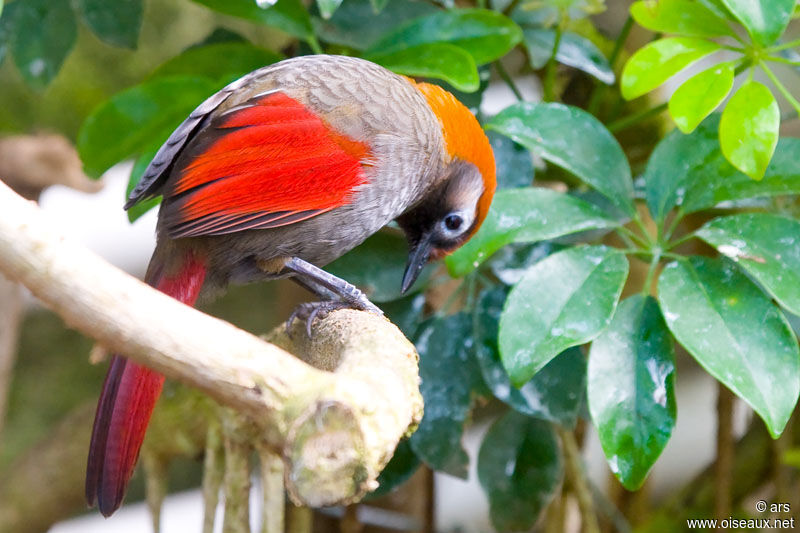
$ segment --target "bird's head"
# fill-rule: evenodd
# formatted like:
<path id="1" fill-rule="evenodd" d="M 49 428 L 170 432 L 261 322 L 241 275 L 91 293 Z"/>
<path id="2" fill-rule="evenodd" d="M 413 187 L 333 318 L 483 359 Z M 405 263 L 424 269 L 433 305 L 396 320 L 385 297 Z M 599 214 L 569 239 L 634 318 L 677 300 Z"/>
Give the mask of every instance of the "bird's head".
<path id="1" fill-rule="evenodd" d="M 422 93 L 441 124 L 447 159 L 444 166 L 444 175 L 433 189 L 427 193 L 424 199 L 397 219 L 409 242 L 410 253 L 402 283 L 402 292 L 407 292 L 426 264 L 452 252 L 465 243 L 478 229 L 487 215 L 496 187 L 496 175 L 494 155 L 485 133 L 472 113 L 451 94 L 437 85 L 418 82 L 417 87 Z"/>

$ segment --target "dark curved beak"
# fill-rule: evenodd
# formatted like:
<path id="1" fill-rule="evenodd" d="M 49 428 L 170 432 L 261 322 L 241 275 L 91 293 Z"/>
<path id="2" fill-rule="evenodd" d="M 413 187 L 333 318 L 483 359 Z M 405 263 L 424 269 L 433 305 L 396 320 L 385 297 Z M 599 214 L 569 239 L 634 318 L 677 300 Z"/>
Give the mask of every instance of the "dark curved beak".
<path id="1" fill-rule="evenodd" d="M 420 273 L 426 265 L 430 257 L 432 248 L 432 234 L 426 232 L 411 248 L 408 259 L 402 282 L 401 293 L 404 294 L 408 291 L 417 279 Z"/>

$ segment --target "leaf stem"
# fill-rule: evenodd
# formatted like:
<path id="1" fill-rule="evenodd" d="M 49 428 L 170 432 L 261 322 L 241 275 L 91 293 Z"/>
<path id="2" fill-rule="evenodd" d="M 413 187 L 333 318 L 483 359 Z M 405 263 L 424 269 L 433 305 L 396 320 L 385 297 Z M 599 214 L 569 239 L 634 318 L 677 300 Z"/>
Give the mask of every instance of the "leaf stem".
<path id="1" fill-rule="evenodd" d="M 800 116 L 800 104 L 790 93 L 775 75 L 769 68 L 764 61 L 759 61 L 759 64 L 776 87 L 788 102 L 792 105 Z"/>
<path id="2" fill-rule="evenodd" d="M 633 19 L 629 14 L 619 34 L 616 39 L 611 53 L 609 57 L 609 65 L 612 71 L 617 60 L 620 54 L 624 44 L 626 42 L 634 23 Z M 607 86 L 601 83 L 596 83 L 591 95 L 587 109 L 591 114 L 596 115 L 602 99 L 606 93 Z"/>
<path id="3" fill-rule="evenodd" d="M 514 10 L 517 6 L 519 4 L 520 0 L 512 0 L 510 3 L 502 12 L 504 15 L 509 16 Z"/>
<path id="4" fill-rule="evenodd" d="M 697 237 L 696 232 L 691 232 L 674 241 L 670 242 L 666 250 L 672 250 L 684 243 L 692 239 Z"/>
<path id="5" fill-rule="evenodd" d="M 591 491 L 581 460 L 581 454 L 574 433 L 555 424 L 555 426 L 563 445 L 565 460 L 565 469 L 577 499 L 584 533 L 600 533 L 599 525 Z"/>
<path id="6" fill-rule="evenodd" d="M 684 215 L 683 211 L 679 208 L 676 212 L 674 217 L 671 221 L 669 226 L 663 235 L 663 240 L 668 241 L 677 227 L 680 221 L 683 219 Z"/>
<path id="7" fill-rule="evenodd" d="M 767 61 L 779 63 L 788 65 L 796 67 L 800 66 L 800 61 L 791 60 L 780 56 L 769 55 L 766 59 Z"/>
<path id="8" fill-rule="evenodd" d="M 779 51 L 798 46 L 800 46 L 800 39 L 796 40 L 766 48 L 764 51 L 771 54 L 771 53 Z"/>
<path id="9" fill-rule="evenodd" d="M 315 54 L 325 54 L 318 40 L 314 34 L 307 35 L 306 41 L 309 46 Z"/>
<path id="10" fill-rule="evenodd" d="M 514 94 L 518 101 L 524 101 L 524 98 L 512 78 L 506 70 L 501 61 L 499 59 L 493 63 L 498 74 L 501 78 L 508 86 Z"/>
<path id="11" fill-rule="evenodd" d="M 645 296 L 649 296 L 651 293 L 652 284 L 654 275 L 657 267 L 660 262 L 662 254 L 661 250 L 657 250 L 652 257 L 642 289 L 642 294 Z"/>
<path id="12" fill-rule="evenodd" d="M 546 102 L 551 102 L 555 100 L 555 78 L 557 65 L 556 56 L 561 43 L 562 31 L 561 22 L 555 27 L 555 36 L 553 48 L 550 57 L 546 66 L 544 85 L 544 91 L 543 100 Z"/>
<path id="13" fill-rule="evenodd" d="M 643 110 L 617 120 L 611 123 L 606 127 L 613 133 L 621 131 L 646 120 L 661 113 L 667 109 L 668 104 L 665 102 L 654 107 Z"/>
<path id="14" fill-rule="evenodd" d="M 616 229 L 621 238 L 624 235 L 636 242 L 633 247 L 638 246 L 642 248 L 649 248 L 649 244 L 646 239 L 624 226 L 621 226 Z"/>

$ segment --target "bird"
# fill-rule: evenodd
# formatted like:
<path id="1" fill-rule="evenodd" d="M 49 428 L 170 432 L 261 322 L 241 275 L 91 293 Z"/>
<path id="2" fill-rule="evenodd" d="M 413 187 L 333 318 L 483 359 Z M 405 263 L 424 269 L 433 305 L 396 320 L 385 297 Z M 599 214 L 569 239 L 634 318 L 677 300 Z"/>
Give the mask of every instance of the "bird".
<path id="1" fill-rule="evenodd" d="M 229 285 L 288 277 L 319 296 L 321 301 L 301 304 L 295 313 L 307 323 L 341 306 L 381 313 L 359 289 L 321 269 L 394 220 L 407 238 L 409 254 L 400 289 L 406 293 L 426 264 L 455 250 L 473 236 L 487 215 L 496 186 L 494 154 L 487 138 L 475 116 L 449 92 L 434 83 L 418 82 L 361 58 L 327 55 L 311 55 L 287 59 L 248 73 L 209 97 L 192 112 L 159 149 L 126 202 L 125 209 L 147 199 L 161 197 L 156 232 L 156 245 L 144 281 L 158 290 L 190 306 L 220 294 Z M 165 377 L 120 355 L 113 355 L 97 406 L 88 456 L 85 488 L 87 503 L 108 517 L 120 507 Z"/>

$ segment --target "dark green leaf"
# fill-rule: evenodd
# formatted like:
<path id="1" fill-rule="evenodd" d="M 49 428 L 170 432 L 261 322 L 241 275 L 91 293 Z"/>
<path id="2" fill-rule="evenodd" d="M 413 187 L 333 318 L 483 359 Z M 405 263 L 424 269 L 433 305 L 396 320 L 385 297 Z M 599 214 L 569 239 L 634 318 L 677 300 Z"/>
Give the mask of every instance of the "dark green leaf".
<path id="1" fill-rule="evenodd" d="M 542 241 L 534 244 L 513 244 L 503 247 L 488 260 L 487 266 L 500 282 L 509 286 L 513 286 L 521 280 L 525 273 L 532 265 L 565 247 L 557 244 L 552 241 Z"/>
<path id="2" fill-rule="evenodd" d="M 722 152 L 731 164 L 755 180 L 760 180 L 763 176 L 778 142 L 780 122 L 780 113 L 778 105 L 771 91 L 764 85 L 751 79 L 740 87 L 729 100 L 721 116 L 719 135 Z"/>
<path id="3" fill-rule="evenodd" d="M 417 330 L 422 319 L 426 299 L 424 293 L 422 292 L 380 304 L 381 309 L 389 320 L 401 330 L 406 337 L 413 338 Z"/>
<path id="4" fill-rule="evenodd" d="M 589 355 L 587 395 L 590 412 L 611 470 L 628 490 L 638 490 L 670 438 L 676 419 L 676 403 L 674 389 L 675 366 L 672 340 L 656 301 L 651 297 L 637 294 L 621 302 L 609 327 L 593 341 Z"/>
<path id="5" fill-rule="evenodd" d="M 572 32 L 563 32 L 556 56 L 558 62 L 582 71 L 596 78 L 606 84 L 614 83 L 615 75 L 603 53 L 588 39 Z M 547 29 L 525 29 L 524 34 L 524 41 L 528 49 L 531 66 L 535 69 L 542 68 L 550 58 L 555 42 L 555 31 Z"/>
<path id="6" fill-rule="evenodd" d="M 525 187 L 532 184 L 534 177 L 534 169 L 533 162 L 530 152 L 504 135 L 489 131 L 487 135 L 493 151 L 496 165 L 497 185 L 498 189 Z"/>
<path id="7" fill-rule="evenodd" d="M 14 16 L 13 14 L 14 8 L 12 7 L 2 10 L 2 0 L 0 0 L 0 65 L 3 61 L 7 52 L 8 46 L 13 29 L 13 23 Z"/>
<path id="8" fill-rule="evenodd" d="M 399 233 L 384 231 L 371 236 L 363 243 L 326 267 L 329 272 L 360 287 L 373 302 L 384 302 L 394 300 L 401 297 L 400 290 L 407 257 L 407 245 L 405 240 Z M 424 287 L 434 267 L 430 266 L 422 272 L 419 280 L 411 289 L 414 293 Z"/>
<path id="9" fill-rule="evenodd" d="M 669 263 L 660 276 L 658 286 L 659 302 L 668 326 L 678 340 L 708 372 L 749 404 L 764 421 L 773 437 L 779 436 L 794 409 L 800 390 L 800 352 L 795 338 L 784 316 L 760 290 L 731 264 L 702 257 L 691 257 L 690 259 Z"/>
<path id="10" fill-rule="evenodd" d="M 315 30 L 320 39 L 326 42 L 360 50 L 367 49 L 386 33 L 404 22 L 439 11 L 434 5 L 424 1 L 402 0 L 391 0 L 377 15 L 374 11 L 373 4 L 368 0 L 346 0 L 328 21 L 314 16 L 313 21 Z"/>
<path id="11" fill-rule="evenodd" d="M 571 348 L 556 357 L 530 380 L 518 389 L 512 386 L 500 359 L 497 345 L 498 327 L 501 313 L 506 297 L 506 290 L 501 286 L 482 292 L 477 303 L 474 330 L 476 346 L 476 354 L 484 381 L 496 398 L 508 404 L 519 412 L 539 418 L 556 422 L 566 427 L 574 427 L 582 404 L 586 373 L 586 360 L 578 348 Z"/>
<path id="12" fill-rule="evenodd" d="M 331 17 L 340 6 L 343 0 L 317 0 L 317 5 L 319 9 L 321 16 L 325 19 L 330 19 Z"/>
<path id="13" fill-rule="evenodd" d="M 407 481 L 416 471 L 420 465 L 420 459 L 414 454 L 408 439 L 400 441 L 390 461 L 381 472 L 377 480 L 378 484 L 378 488 L 367 496 L 368 500 L 382 496 L 387 494 Z"/>
<path id="14" fill-rule="evenodd" d="M 77 27 L 75 17 L 68 0 L 22 0 L 9 5 L 3 18 L 8 17 L 11 27 L 8 36 L 15 63 L 26 83 L 36 88 L 41 89 L 48 85 L 59 71 L 64 60 L 74 46 L 77 36 Z"/>
<path id="15" fill-rule="evenodd" d="M 800 314 L 800 221 L 766 213 L 748 213 L 713 219 L 697 231 L 698 236 L 713 246 L 722 254 L 730 258 L 755 278 L 779 304 L 795 314 Z"/>
<path id="16" fill-rule="evenodd" d="M 791 19 L 792 13 L 795 6 L 795 0 L 721 0 L 730 11 L 745 27 L 754 40 L 762 46 L 767 46 L 775 42 L 783 33 Z"/>
<path id="17" fill-rule="evenodd" d="M 155 69 L 149 77 L 151 79 L 160 77 L 180 75 L 195 76 L 204 76 L 218 81 L 223 85 L 254 70 L 278 61 L 282 59 L 281 55 L 271 51 L 257 47 L 247 42 L 223 42 L 196 47 L 192 47 L 172 58 Z"/>
<path id="18" fill-rule="evenodd" d="M 554 357 L 567 348 L 589 342 L 604 330 L 611 320 L 628 273 L 628 261 L 620 251 L 603 246 L 580 246 L 556 253 L 535 264 L 512 290 L 508 298 L 500 321 L 499 344 L 501 358 L 513 384 L 520 386 L 530 379 Z"/>
<path id="19" fill-rule="evenodd" d="M 800 194 L 800 138 L 780 138 L 774 154 L 761 181 L 755 181 L 735 169 L 723 156 L 717 143 L 717 149 L 708 156 L 704 164 L 691 169 L 683 204 L 683 211 L 689 213 L 717 205 L 723 202 L 777 195 Z"/>
<path id="20" fill-rule="evenodd" d="M 602 123 L 588 113 L 576 107 L 553 103 L 526 103 L 511 105 L 489 121 L 486 127 L 506 135 L 548 161 L 569 171 L 609 198 L 614 205 L 631 217 L 635 211 L 631 199 L 633 192 L 630 168 L 620 145 Z"/>
<path id="21" fill-rule="evenodd" d="M 376 14 L 380 13 L 387 5 L 389 0 L 370 0 L 371 6 L 372 4 L 373 9 Z"/>
<path id="22" fill-rule="evenodd" d="M 687 187 L 694 180 L 698 170 L 702 172 L 709 168 L 709 162 L 715 154 L 722 158 L 719 148 L 718 135 L 719 114 L 714 114 L 689 135 L 684 135 L 676 128 L 657 144 L 647 164 L 644 174 L 647 206 L 654 218 L 660 225 L 670 210 L 681 203 Z M 710 175 L 714 175 L 714 165 L 711 165 Z M 724 163 L 732 170 L 734 169 L 722 159 Z M 718 181 L 725 181 L 721 176 Z"/>
<path id="23" fill-rule="evenodd" d="M 300 0 L 278 0 L 276 4 L 267 8 L 262 8 L 258 6 L 255 0 L 193 0 L 218 12 L 242 18 L 277 28 L 294 36 L 306 39 L 313 36 L 313 31 L 308 13 Z"/>
<path id="24" fill-rule="evenodd" d="M 650 43 L 636 51 L 626 63 L 621 78 L 621 88 L 624 99 L 634 99 L 647 93 L 661 85 L 671 77 L 690 65 L 720 49 L 720 45 L 716 43 L 702 39 L 689 37 L 663 38 Z"/>
<path id="25" fill-rule="evenodd" d="M 526 531 L 532 528 L 539 515 L 553 496 L 563 474 L 560 451 L 554 430 L 549 423 L 531 418 L 511 411 L 496 421 L 490 429 L 481 446 L 478 459 L 478 475 L 480 483 L 489 500 L 491 521 L 497 531 Z"/>
<path id="26" fill-rule="evenodd" d="M 447 257 L 446 261 L 450 274 L 455 277 L 460 277 L 472 271 L 495 252 L 507 244 L 514 242 L 535 242 L 592 229 L 611 228 L 620 224 L 616 221 L 608 217 L 600 208 L 572 196 L 543 188 L 520 188 L 503 190 L 496 193 L 488 215 L 476 235 L 455 252 Z"/>
<path id="27" fill-rule="evenodd" d="M 729 62 L 718 64 L 694 76 L 686 81 L 674 92 L 669 101 L 669 111 L 679 129 L 684 133 L 690 133 L 723 102 L 732 88 L 734 79 L 734 63 Z"/>
<path id="28" fill-rule="evenodd" d="M 139 154 L 152 145 L 154 138 L 177 127 L 200 103 L 217 89 L 217 84 L 208 78 L 179 76 L 153 80 L 118 93 L 95 109 L 84 122 L 78 136 L 78 150 L 88 175 L 98 177 L 111 166 L 129 157 Z"/>
<path id="29" fill-rule="evenodd" d="M 445 43 L 430 43 L 385 53 L 374 53 L 366 55 L 364 58 L 379 64 L 397 73 L 405 75 L 443 79 L 458 89 L 468 92 L 473 92 L 478 90 L 480 83 L 477 67 L 471 55 L 460 47 Z"/>
<path id="30" fill-rule="evenodd" d="M 384 36 L 368 50 L 368 54 L 387 54 L 424 44 L 437 43 L 448 43 L 462 48 L 471 54 L 476 64 L 481 65 L 502 57 L 522 39 L 522 33 L 519 27 L 511 20 L 499 13 L 483 9 L 455 9 L 448 11 L 441 11 L 411 21 Z"/>
<path id="31" fill-rule="evenodd" d="M 112 45 L 135 49 L 142 23 L 143 9 L 142 0 L 78 0 L 78 4 L 87 25 L 101 40 Z"/>
<path id="32" fill-rule="evenodd" d="M 424 416 L 419 427 L 410 439 L 411 446 L 417 456 L 433 468 L 461 478 L 467 477 L 469 459 L 461 444 L 463 429 L 471 403 L 471 392 L 479 383 L 479 372 L 471 355 L 473 341 L 471 337 L 471 321 L 466 314 L 456 314 L 443 319 L 434 319 L 424 324 L 418 334 L 415 342 L 420 358 L 420 388 L 425 404 Z"/>
<path id="33" fill-rule="evenodd" d="M 633 3 L 630 8 L 630 12 L 635 21 L 640 25 L 655 32 L 675 34 L 688 37 L 707 37 L 730 36 L 734 33 L 724 19 L 701 3 L 688 0 L 661 0 L 657 2 L 642 0 Z"/>

